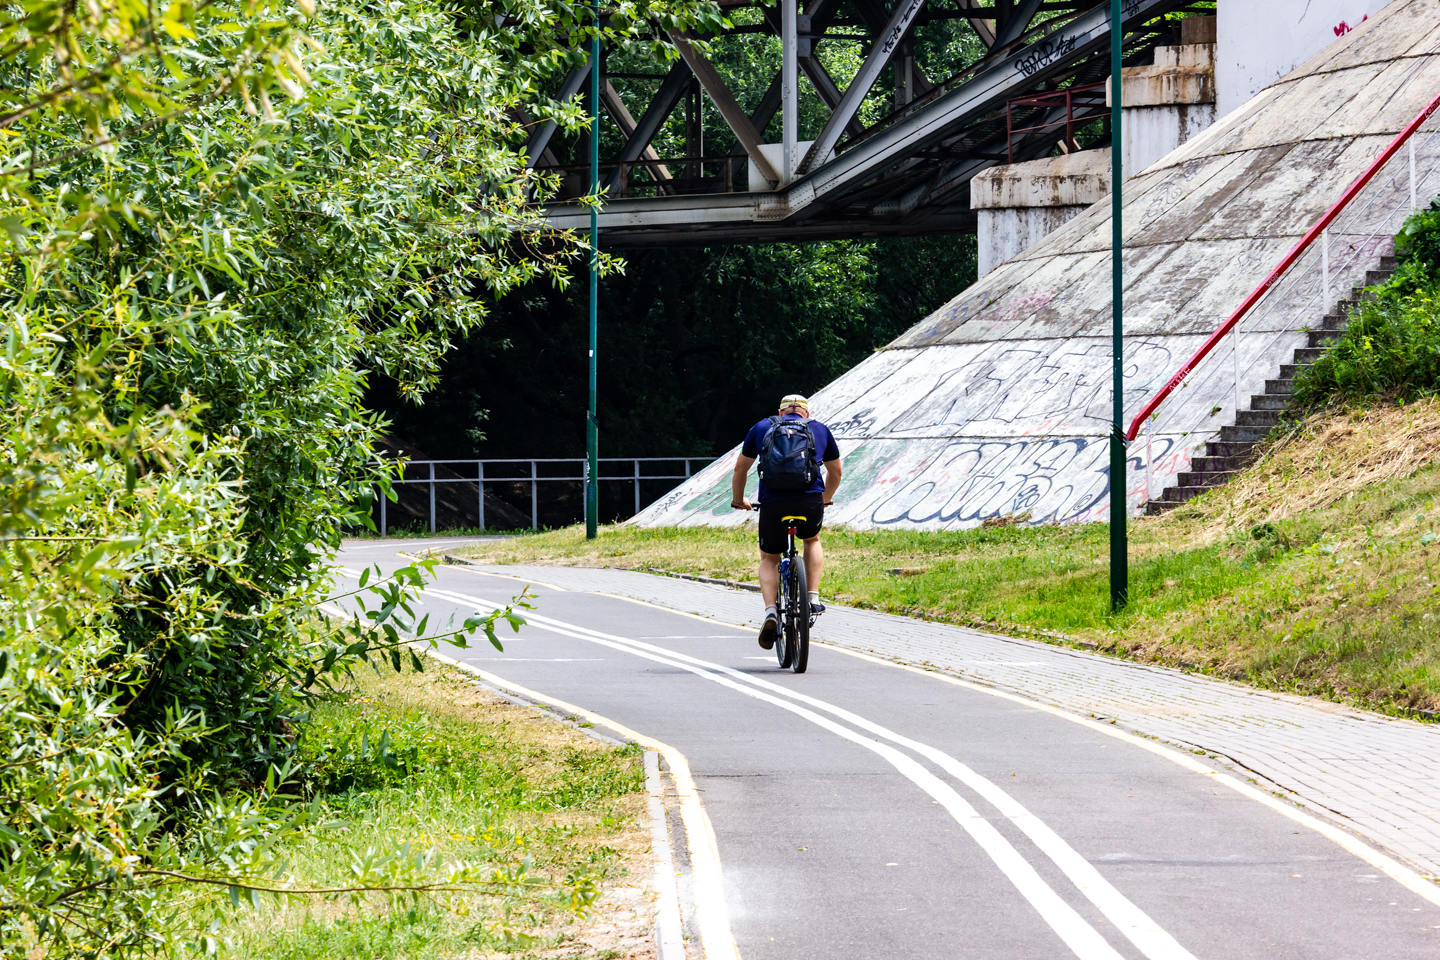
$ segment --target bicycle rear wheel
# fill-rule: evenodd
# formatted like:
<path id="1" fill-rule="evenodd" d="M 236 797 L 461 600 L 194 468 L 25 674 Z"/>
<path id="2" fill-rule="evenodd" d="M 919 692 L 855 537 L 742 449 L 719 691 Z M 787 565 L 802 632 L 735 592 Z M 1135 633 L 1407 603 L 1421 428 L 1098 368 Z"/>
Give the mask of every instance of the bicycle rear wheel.
<path id="1" fill-rule="evenodd" d="M 783 558 L 780 565 L 780 576 L 781 580 L 777 605 L 778 623 L 774 648 L 779 667 L 783 670 L 791 665 L 794 647 L 792 640 L 790 609 L 792 604 L 790 589 L 790 563 Z"/>
<path id="2" fill-rule="evenodd" d="M 790 665 L 795 673 L 803 673 L 807 670 L 811 613 L 808 592 L 808 579 L 803 557 L 797 556 L 791 564 L 792 577 L 795 587 L 795 600 L 793 604 L 787 604 L 787 611 L 791 614 L 795 626 L 792 643 Z"/>
<path id="3" fill-rule="evenodd" d="M 797 595 L 797 583 L 804 583 L 797 576 L 797 564 L 804 563 L 797 557 L 786 559 L 782 566 L 782 578 L 780 594 L 780 629 L 777 633 L 776 653 L 780 669 L 792 668 L 798 641 L 798 627 L 797 612 L 799 600 Z M 804 594 L 803 587 L 798 592 Z"/>

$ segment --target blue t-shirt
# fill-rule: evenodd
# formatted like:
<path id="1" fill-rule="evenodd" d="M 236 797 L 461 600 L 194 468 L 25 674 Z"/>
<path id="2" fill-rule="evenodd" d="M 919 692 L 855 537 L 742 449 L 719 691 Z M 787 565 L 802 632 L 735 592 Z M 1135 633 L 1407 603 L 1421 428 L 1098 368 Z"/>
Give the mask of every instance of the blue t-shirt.
<path id="1" fill-rule="evenodd" d="M 810 424 L 816 447 L 816 480 L 807 490 L 785 495 L 792 496 L 824 492 L 824 482 L 821 463 L 839 459 L 840 455 L 835 439 L 826 425 L 817 420 L 811 419 Z M 742 456 L 757 458 L 762 443 L 771 426 L 771 418 L 759 420 L 748 432 L 742 446 Z M 756 502 L 765 503 L 772 497 L 763 480 L 760 481 Z M 784 414 L 782 419 L 804 419 L 795 414 Z"/>

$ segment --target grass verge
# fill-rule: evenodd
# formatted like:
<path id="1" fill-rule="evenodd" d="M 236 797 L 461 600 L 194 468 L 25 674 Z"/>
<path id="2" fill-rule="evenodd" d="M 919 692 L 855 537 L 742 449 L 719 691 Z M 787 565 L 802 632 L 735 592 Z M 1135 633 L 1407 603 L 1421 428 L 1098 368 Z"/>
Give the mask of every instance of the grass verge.
<path id="1" fill-rule="evenodd" d="M 1059 642 L 1077 643 L 1138 660 L 1184 667 L 1250 683 L 1404 714 L 1440 710 L 1440 402 L 1430 399 L 1406 405 L 1380 405 L 1313 417 L 1270 447 L 1257 464 L 1230 484 L 1163 516 L 1136 519 L 1130 526 L 1130 604 L 1118 615 L 1109 610 L 1109 539 L 1106 525 L 984 527 L 954 532 L 827 529 L 824 596 L 845 603 Z M 575 527 L 466 548 L 466 554 L 486 561 L 592 565 L 690 573 L 747 582 L 755 580 L 753 526 L 726 529 L 606 527 L 595 542 Z"/>
<path id="2" fill-rule="evenodd" d="M 354 883 L 374 858 L 401 856 L 415 861 L 417 877 L 435 877 L 462 863 L 508 878 L 485 891 L 290 898 L 220 908 L 212 933 L 223 957 L 281 960 L 533 957 L 591 959 L 651 956 L 648 895 L 634 877 L 643 877 L 649 841 L 644 819 L 643 765 L 638 747 L 614 748 L 532 711 L 513 706 L 468 683 L 459 672 L 431 663 L 423 673 L 358 672 L 353 687 L 319 706 L 302 738 L 324 816 L 284 848 L 285 877 L 296 888 L 338 887 Z M 575 897 L 600 896 L 585 917 L 575 916 Z M 603 929 L 591 925 L 597 914 L 606 917 Z"/>

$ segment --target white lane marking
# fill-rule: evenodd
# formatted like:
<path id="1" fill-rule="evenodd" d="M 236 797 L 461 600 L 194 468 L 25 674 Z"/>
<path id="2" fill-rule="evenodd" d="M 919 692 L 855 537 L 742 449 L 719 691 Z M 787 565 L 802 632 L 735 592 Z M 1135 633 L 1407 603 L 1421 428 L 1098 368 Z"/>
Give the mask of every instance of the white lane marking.
<path id="1" fill-rule="evenodd" d="M 871 663 L 902 670 L 1035 709 L 1140 748 L 1221 785 L 1246 798 L 1261 804 L 1334 843 L 1433 905 L 1440 906 L 1440 885 L 1357 837 L 1295 806 L 1293 802 L 1278 798 L 1235 777 L 1200 762 L 1191 755 L 1131 732 L 1022 695 L 965 680 L 939 672 L 850 649 L 812 641 L 812 645 Z M 712 624 L 729 627 L 736 626 L 714 618 L 623 595 L 595 591 L 600 595 Z M 485 576 L 501 576 L 485 571 L 467 568 L 472 573 Z"/>
<path id="2" fill-rule="evenodd" d="M 658 752 L 646 749 L 644 762 L 647 788 L 647 809 L 651 818 L 652 851 L 654 859 L 653 882 L 658 895 L 657 914 L 657 939 L 659 943 L 659 960 L 685 960 L 685 954 L 675 869 L 663 803 L 663 786 L 659 772 Z"/>
<path id="3" fill-rule="evenodd" d="M 1078 889 L 1147 956 L 1194 960 L 1193 955 L 1100 874 L 1097 868 L 1077 852 L 1047 824 L 996 784 L 944 751 L 894 732 L 848 710 L 756 677 L 746 675 L 725 667 L 715 668 L 829 713 L 863 730 L 904 747 L 929 760 L 990 803 L 1039 847 L 1067 876 Z M 678 653 L 672 655 L 688 660 L 695 659 Z"/>
<path id="4" fill-rule="evenodd" d="M 484 657 L 478 656 L 470 657 L 469 661 L 492 661 L 512 663 L 525 662 L 553 663 L 590 662 L 604 662 L 604 658 L 580 658 L 576 657 L 536 658 L 515 657 L 503 656 L 488 656 Z"/>
<path id="5" fill-rule="evenodd" d="M 1122 956 L 1039 876 L 1032 865 L 976 810 L 951 787 L 911 757 L 879 741 L 864 736 L 809 709 L 782 699 L 787 696 L 808 702 L 897 742 L 905 739 L 851 713 L 706 661 L 532 613 L 527 619 L 532 626 L 617 649 L 645 659 L 680 667 L 718 684 L 789 711 L 826 730 L 876 753 L 938 802 L 964 828 L 1077 957 L 1117 960 Z M 1191 959 L 1191 955 L 1110 885 L 1047 827 L 1046 852 L 1054 858 L 1056 845 L 1069 852 L 1069 857 L 1055 860 L 1074 884 L 1152 958 Z M 494 604 L 481 598 L 430 588 L 426 592 L 441 599 L 493 608 Z M 1006 795 L 1009 808 L 1032 822 L 1016 824 L 1029 834 L 1039 821 Z M 1097 883 L 1104 889 L 1096 894 L 1086 887 Z M 1083 863 L 1086 871 L 1076 871 L 1075 862 Z M 761 687 L 773 689 L 777 695 L 765 692 Z"/>
<path id="6" fill-rule="evenodd" d="M 574 592 L 567 588 L 530 578 L 524 578 L 477 569 L 469 565 L 459 565 L 456 569 L 464 570 L 478 575 L 487 576 L 499 579 L 506 579 L 529 585 L 534 585 L 558 592 Z"/>
<path id="7" fill-rule="evenodd" d="M 714 829 L 704 808 L 686 757 L 678 749 L 587 709 L 525 687 L 430 648 L 426 654 L 471 674 L 500 689 L 509 691 L 536 702 L 549 704 L 569 714 L 614 731 L 621 736 L 665 757 L 674 783 L 687 838 L 696 906 L 696 922 L 705 960 L 741 960 L 730 925 L 724 892 L 723 875 Z M 348 619 L 352 615 L 332 603 L 319 605 L 322 611 Z M 345 570 L 347 576 L 356 577 L 353 571 Z M 492 609 L 500 605 L 486 602 Z"/>
<path id="8" fill-rule="evenodd" d="M 667 640 L 687 640 L 720 639 L 730 640 L 737 639 L 737 633 L 729 633 L 725 634 L 686 634 L 656 635 L 637 637 L 633 639 L 644 641 Z"/>
<path id="9" fill-rule="evenodd" d="M 1296 807 L 1293 802 L 1281 799 L 1201 762 L 1193 756 L 1111 725 L 1068 712 L 1061 708 L 1005 691 L 963 680 L 959 678 L 839 647 L 826 649 L 870 662 L 913 672 L 973 691 L 993 696 L 1045 712 L 1139 747 L 1264 805 L 1335 843 L 1433 905 L 1440 906 L 1440 886 L 1356 837 Z"/>
<path id="10" fill-rule="evenodd" d="M 665 757 L 674 781 L 687 836 L 696 903 L 696 919 L 705 960 L 739 960 L 739 953 L 730 927 L 717 842 L 712 825 L 704 809 L 686 758 L 679 750 L 595 712 L 523 686 L 430 649 L 426 652 L 480 678 L 493 685 L 537 702 L 550 704 L 569 714 L 604 727 Z"/>
<path id="11" fill-rule="evenodd" d="M 1076 851 L 1048 825 L 993 782 L 945 752 L 892 731 L 850 711 L 768 681 L 674 651 L 650 647 L 637 639 L 616 637 L 571 624 L 563 625 L 574 629 L 633 644 L 728 675 L 831 714 L 863 730 L 916 752 L 986 799 L 1040 848 L 1108 919 L 1148 957 L 1194 960 L 1193 955 L 1106 879 L 1097 868 Z M 489 602 L 457 593 L 453 596 L 483 603 Z M 771 657 L 750 656 L 745 659 L 767 660 Z"/>
<path id="12" fill-rule="evenodd" d="M 1273 810 L 1341 847 L 1433 905 L 1440 906 L 1440 885 L 1355 836 L 1296 807 L 1293 802 L 1278 798 L 1235 777 L 1200 762 L 1191 755 L 1110 724 L 1106 724 L 1035 699 L 927 669 L 843 647 L 812 641 L 812 645 L 861 660 L 913 673 L 1041 711 L 1148 751 L 1190 771 L 1201 775 Z M 622 595 L 605 593 L 601 595 L 717 625 L 735 626 L 713 618 Z"/>
<path id="13" fill-rule="evenodd" d="M 509 580 L 527 585 L 531 585 L 558 592 L 572 592 L 567 588 L 530 578 L 523 578 L 476 569 L 467 565 L 462 565 L 457 568 L 477 575 Z M 334 567 L 333 569 L 357 580 L 359 571 L 352 567 L 342 564 Z M 436 559 L 432 557 L 424 557 L 397 551 L 397 555 L 413 560 Z"/>

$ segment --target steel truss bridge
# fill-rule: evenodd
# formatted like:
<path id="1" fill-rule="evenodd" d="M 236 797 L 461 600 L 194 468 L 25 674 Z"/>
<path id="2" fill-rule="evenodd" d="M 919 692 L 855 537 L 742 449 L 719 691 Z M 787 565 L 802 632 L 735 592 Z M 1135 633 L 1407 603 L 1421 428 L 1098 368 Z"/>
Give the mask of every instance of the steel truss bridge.
<path id="1" fill-rule="evenodd" d="M 968 195 L 969 179 L 987 167 L 1073 149 L 1077 120 L 1093 117 L 1092 142 L 1108 143 L 1108 120 L 1103 119 L 1110 27 L 1109 0 L 787 0 L 771 7 L 751 0 L 719 0 L 735 27 L 706 39 L 712 56 L 704 56 L 690 36 L 668 34 L 681 58 L 662 73 L 630 71 L 611 54 L 601 58 L 601 183 L 607 196 L 599 219 L 605 246 L 633 247 L 925 234 L 976 229 Z M 589 224 L 589 208 L 573 201 L 588 192 L 588 139 L 558 136 L 554 123 L 534 125 L 526 154 L 533 168 L 562 174 L 563 188 L 547 210 L 552 225 L 584 230 Z M 1178 21 L 1165 15 L 1200 7 L 1192 0 L 1123 0 L 1124 62 L 1146 63 L 1155 44 L 1178 42 Z M 949 77 L 928 76 L 916 52 L 947 44 L 969 50 L 968 62 L 942 65 Z M 827 68 L 839 44 L 862 45 L 865 58 L 843 90 Z M 553 96 L 561 103 L 586 94 L 589 66 L 573 69 Z M 717 64 L 727 60 L 743 61 L 751 76 L 749 97 L 728 85 Z M 777 65 L 756 63 L 756 35 L 767 38 Z M 754 73 L 770 81 L 757 100 Z M 879 100 L 891 111 L 867 123 Z M 809 137 L 797 135 L 803 117 Z"/>

